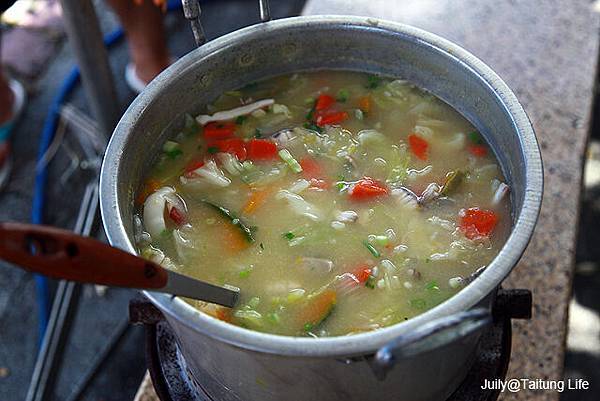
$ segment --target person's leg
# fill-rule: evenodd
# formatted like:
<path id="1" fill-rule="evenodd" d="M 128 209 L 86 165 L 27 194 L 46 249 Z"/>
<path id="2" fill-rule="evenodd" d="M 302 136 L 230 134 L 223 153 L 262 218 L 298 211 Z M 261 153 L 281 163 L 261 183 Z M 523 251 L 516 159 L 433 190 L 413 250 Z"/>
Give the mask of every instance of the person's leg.
<path id="1" fill-rule="evenodd" d="M 130 0 L 106 0 L 118 16 L 125 31 L 128 41 L 130 56 L 134 64 L 138 77 L 145 82 L 149 82 L 164 69 L 170 65 L 170 57 L 167 48 L 163 20 L 163 13 L 159 7 L 155 6 L 151 0 L 144 0 L 139 5 Z"/>
<path id="2" fill-rule="evenodd" d="M 14 95 L 9 85 L 7 80 L 0 69 L 0 126 L 11 119 L 13 111 L 13 107 Z"/>

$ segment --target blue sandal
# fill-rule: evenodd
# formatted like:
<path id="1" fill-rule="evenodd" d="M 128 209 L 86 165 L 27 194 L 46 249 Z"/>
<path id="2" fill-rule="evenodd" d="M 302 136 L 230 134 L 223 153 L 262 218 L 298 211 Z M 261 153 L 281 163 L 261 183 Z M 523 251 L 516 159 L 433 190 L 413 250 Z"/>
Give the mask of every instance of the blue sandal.
<path id="1" fill-rule="evenodd" d="M 12 165 L 12 159 L 10 155 L 8 141 L 15 124 L 18 120 L 24 109 L 26 101 L 26 93 L 24 88 L 19 81 L 13 79 L 9 81 L 9 85 L 14 95 L 13 111 L 13 115 L 11 119 L 0 126 L 0 189 L 2 189 L 7 182 L 9 177 Z"/>

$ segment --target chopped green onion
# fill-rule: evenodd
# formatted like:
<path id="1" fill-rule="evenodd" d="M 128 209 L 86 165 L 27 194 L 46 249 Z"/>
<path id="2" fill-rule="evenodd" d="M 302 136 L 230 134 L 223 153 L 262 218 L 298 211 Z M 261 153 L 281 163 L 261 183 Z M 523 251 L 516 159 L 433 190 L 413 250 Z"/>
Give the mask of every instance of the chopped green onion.
<path id="1" fill-rule="evenodd" d="M 278 153 L 281 159 L 288 164 L 288 165 L 293 172 L 298 173 L 302 172 L 302 168 L 301 166 L 296 159 L 294 159 L 290 152 L 286 149 L 281 149 Z"/>
<path id="2" fill-rule="evenodd" d="M 378 87 L 381 82 L 381 78 L 379 76 L 373 75 L 369 75 L 367 78 L 367 88 L 372 89 L 374 89 Z"/>
<path id="3" fill-rule="evenodd" d="M 389 243 L 389 239 L 387 236 L 383 235 L 376 235 L 374 239 L 375 242 L 379 245 L 384 246 L 388 244 Z"/>
<path id="4" fill-rule="evenodd" d="M 191 136 L 197 134 L 199 131 L 199 125 L 195 118 L 194 118 L 189 114 L 186 113 L 185 116 L 184 127 L 181 131 L 187 136 Z"/>
<path id="5" fill-rule="evenodd" d="M 304 324 L 303 328 L 305 332 L 310 332 L 313 328 L 313 324 L 311 323 L 308 323 Z"/>
<path id="6" fill-rule="evenodd" d="M 239 116 L 235 119 L 235 124 L 240 125 L 241 125 L 247 120 L 247 116 L 243 115 Z"/>
<path id="7" fill-rule="evenodd" d="M 257 138 L 262 138 L 263 135 L 262 134 L 261 130 L 258 128 L 255 129 L 254 137 Z"/>
<path id="8" fill-rule="evenodd" d="M 284 238 L 288 239 L 289 240 L 293 240 L 291 239 L 295 238 L 295 234 L 291 232 L 286 232 L 288 233 L 283 234 Z"/>
<path id="9" fill-rule="evenodd" d="M 172 231 L 167 229 L 165 229 L 160 232 L 161 239 L 162 238 L 168 238 L 171 234 Z"/>
<path id="10" fill-rule="evenodd" d="M 409 304 L 410 306 L 417 309 L 425 309 L 426 305 L 426 301 L 423 299 L 420 298 L 410 299 Z"/>
<path id="11" fill-rule="evenodd" d="M 318 133 L 322 133 L 322 128 L 311 122 L 306 122 L 308 123 L 304 123 L 303 127 L 310 130 L 315 131 Z"/>
<path id="12" fill-rule="evenodd" d="M 287 296 L 287 300 L 290 304 L 291 303 L 295 302 L 303 298 L 305 294 L 305 290 L 301 288 L 297 288 L 299 289 L 291 289 Z"/>
<path id="13" fill-rule="evenodd" d="M 267 320 L 273 324 L 278 324 L 280 323 L 280 319 L 279 314 L 273 312 L 266 315 Z"/>
<path id="14" fill-rule="evenodd" d="M 181 145 L 177 142 L 169 140 L 164 143 L 162 148 L 165 153 L 170 159 L 174 159 L 182 154 Z"/>
<path id="15" fill-rule="evenodd" d="M 260 298 L 258 297 L 253 297 L 248 301 L 247 306 L 253 309 L 255 309 L 260 303 Z"/>
<path id="16" fill-rule="evenodd" d="M 242 96 L 242 94 L 241 92 L 236 90 L 231 90 L 233 91 L 227 91 L 226 90 L 225 95 L 233 97 L 238 97 L 238 98 Z"/>
<path id="17" fill-rule="evenodd" d="M 470 141 L 475 144 L 483 144 L 483 140 L 480 134 L 476 131 L 473 131 L 468 134 L 468 136 Z"/>
<path id="18" fill-rule="evenodd" d="M 215 154 L 219 152 L 219 148 L 214 146 L 209 146 L 207 150 L 209 154 Z"/>
<path id="19" fill-rule="evenodd" d="M 168 140 L 163 144 L 162 150 L 166 152 L 171 152 L 177 149 L 180 149 L 180 144 L 174 141 Z"/>
<path id="20" fill-rule="evenodd" d="M 242 278 L 247 278 L 250 274 L 252 269 L 251 268 L 247 268 L 239 272 L 239 277 Z"/>
<path id="21" fill-rule="evenodd" d="M 338 91 L 336 99 L 338 102 L 342 102 L 342 103 L 347 101 L 349 97 L 349 94 L 347 90 L 341 89 L 343 90 Z"/>
<path id="22" fill-rule="evenodd" d="M 369 251 L 374 257 L 379 258 L 381 255 L 379 251 L 372 245 L 367 241 L 363 241 L 363 244 Z"/>
<path id="23" fill-rule="evenodd" d="M 375 289 L 376 282 L 376 278 L 372 276 L 369 276 L 365 283 L 365 287 L 372 289 Z"/>
<path id="24" fill-rule="evenodd" d="M 428 282 L 425 286 L 425 289 L 431 291 L 439 291 L 440 289 L 436 281 L 434 281 L 436 280 Z"/>

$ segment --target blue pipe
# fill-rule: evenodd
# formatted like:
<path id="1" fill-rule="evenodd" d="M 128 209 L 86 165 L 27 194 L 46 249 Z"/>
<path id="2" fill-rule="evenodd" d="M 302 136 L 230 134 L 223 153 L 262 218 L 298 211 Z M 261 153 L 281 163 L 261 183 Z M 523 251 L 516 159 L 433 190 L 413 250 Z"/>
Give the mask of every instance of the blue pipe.
<path id="1" fill-rule="evenodd" d="M 48 173 L 46 164 L 40 166 L 40 162 L 44 156 L 53 140 L 59 119 L 61 106 L 65 101 L 70 93 L 79 82 L 80 74 L 78 67 L 73 67 L 59 89 L 51 103 L 44 124 L 38 150 L 32 207 L 31 218 L 33 224 L 43 224 Z M 38 307 L 38 311 L 39 345 L 41 343 L 46 331 L 51 306 L 48 282 L 48 279 L 44 276 L 35 274 L 36 296 Z M 120 28 L 104 36 L 104 43 L 107 48 L 111 47 L 124 37 L 124 31 Z M 181 8 L 181 3 L 176 0 L 169 1 L 167 10 L 170 12 Z"/>

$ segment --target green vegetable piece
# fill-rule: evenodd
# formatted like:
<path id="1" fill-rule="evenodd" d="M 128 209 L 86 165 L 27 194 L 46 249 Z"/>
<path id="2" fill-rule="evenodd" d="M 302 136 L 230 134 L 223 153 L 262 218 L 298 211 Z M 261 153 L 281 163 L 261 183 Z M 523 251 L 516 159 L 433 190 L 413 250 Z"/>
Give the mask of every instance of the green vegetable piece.
<path id="1" fill-rule="evenodd" d="M 181 149 L 181 145 L 177 142 L 169 140 L 168 140 L 164 143 L 162 148 L 168 158 L 173 159 L 174 159 L 183 154 L 182 150 Z"/>
<path id="2" fill-rule="evenodd" d="M 263 136 L 263 135 L 260 129 L 258 128 L 256 128 L 254 133 L 254 137 L 257 138 L 262 138 Z"/>
<path id="3" fill-rule="evenodd" d="M 250 267 L 239 272 L 239 277 L 242 278 L 246 278 L 250 275 L 251 271 Z"/>
<path id="4" fill-rule="evenodd" d="M 342 103 L 347 101 L 349 97 L 349 93 L 347 90 L 341 89 L 343 90 L 338 91 L 336 99 L 338 102 L 342 102 Z"/>
<path id="5" fill-rule="evenodd" d="M 266 317 L 269 322 L 273 324 L 279 324 L 280 322 L 280 318 L 278 313 L 273 312 L 268 314 L 267 313 Z"/>
<path id="6" fill-rule="evenodd" d="M 258 307 L 260 303 L 260 298 L 258 297 L 253 297 L 248 301 L 247 306 L 250 308 L 254 309 Z"/>
<path id="7" fill-rule="evenodd" d="M 310 130 L 315 131 L 318 133 L 322 133 L 322 128 L 311 122 L 309 122 L 303 124 L 303 127 Z"/>
<path id="8" fill-rule="evenodd" d="M 381 77 L 380 77 L 376 75 L 369 75 L 367 78 L 367 88 L 371 89 L 375 89 L 376 88 L 380 85 L 381 81 Z"/>
<path id="9" fill-rule="evenodd" d="M 299 163 L 291 154 L 287 149 L 281 149 L 278 153 L 280 157 L 290 168 L 293 172 L 298 173 L 302 172 L 303 171 L 301 166 Z"/>
<path id="10" fill-rule="evenodd" d="M 238 227 L 248 242 L 252 243 L 256 241 L 253 234 L 253 230 L 234 214 L 227 209 L 221 206 L 215 204 L 206 200 L 202 200 L 202 202 L 211 207 L 220 213 L 224 217 L 228 219 L 234 226 Z"/>
<path id="11" fill-rule="evenodd" d="M 313 324 L 309 323 L 305 323 L 303 327 L 304 331 L 306 332 L 310 332 L 313 328 Z"/>
<path id="12" fill-rule="evenodd" d="M 235 311 L 233 316 L 240 321 L 238 322 L 245 327 L 253 329 L 259 329 L 263 327 L 262 315 L 258 312 L 251 309 L 246 308 Z"/>
<path id="13" fill-rule="evenodd" d="M 429 291 L 439 291 L 440 289 L 436 281 L 434 281 L 436 280 L 428 282 L 425 286 L 425 289 Z"/>
<path id="14" fill-rule="evenodd" d="M 286 232 L 288 233 L 283 234 L 284 238 L 288 239 L 289 240 L 293 240 L 291 239 L 295 238 L 295 234 L 291 232 Z"/>
<path id="15" fill-rule="evenodd" d="M 195 135 L 199 132 L 200 128 L 199 124 L 198 123 L 195 118 L 194 118 L 189 114 L 186 113 L 185 116 L 184 126 L 182 130 L 182 131 L 186 136 L 190 136 Z"/>
<path id="16" fill-rule="evenodd" d="M 476 131 L 473 131 L 468 134 L 468 136 L 470 141 L 474 144 L 483 144 L 484 142 L 480 134 Z"/>
<path id="17" fill-rule="evenodd" d="M 372 245 L 367 241 L 363 241 L 363 244 L 369 251 L 374 257 L 379 258 L 381 255 L 379 251 Z"/>
<path id="18" fill-rule="evenodd" d="M 215 154 L 219 152 L 219 148 L 214 146 L 209 146 L 207 150 L 209 154 Z"/>
<path id="19" fill-rule="evenodd" d="M 371 276 L 369 276 L 365 283 L 365 287 L 366 287 L 370 289 L 375 289 L 376 281 L 375 277 Z"/>
<path id="20" fill-rule="evenodd" d="M 235 120 L 235 124 L 238 125 L 243 125 L 245 121 L 246 121 L 248 117 L 244 115 L 240 115 L 242 116 L 238 116 Z"/>
<path id="21" fill-rule="evenodd" d="M 409 304 L 410 306 L 416 309 L 425 309 L 426 307 L 426 302 L 424 299 L 420 298 L 410 299 Z"/>
<path id="22" fill-rule="evenodd" d="M 464 172 L 460 170 L 450 171 L 446 176 L 446 179 L 441 191 L 441 194 L 446 196 L 454 192 L 461 184 L 465 176 Z"/>
<path id="23" fill-rule="evenodd" d="M 168 152 L 165 153 L 169 159 L 173 160 L 182 155 L 183 153 L 183 151 L 179 149 L 175 149 L 175 150 Z"/>

